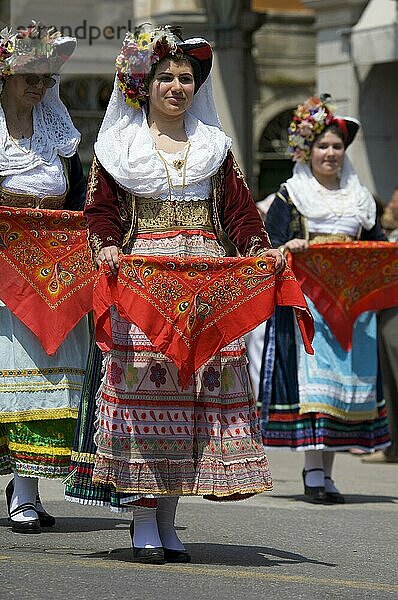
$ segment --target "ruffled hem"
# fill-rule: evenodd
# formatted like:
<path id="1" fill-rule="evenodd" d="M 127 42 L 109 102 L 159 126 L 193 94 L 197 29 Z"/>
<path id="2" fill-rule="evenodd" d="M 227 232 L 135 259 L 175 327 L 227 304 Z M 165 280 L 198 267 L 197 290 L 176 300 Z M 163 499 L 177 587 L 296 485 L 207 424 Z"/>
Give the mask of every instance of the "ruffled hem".
<path id="1" fill-rule="evenodd" d="M 122 514 L 134 511 L 135 506 L 131 505 L 127 505 L 122 507 L 117 507 L 112 505 L 111 501 L 104 501 L 89 499 L 75 497 L 65 494 L 65 499 L 66 501 L 78 504 L 85 506 L 92 506 L 106 508 L 110 509 L 110 511 L 115 513 Z"/>
<path id="2" fill-rule="evenodd" d="M 117 492 L 143 495 L 150 494 L 156 496 L 203 496 L 213 500 L 217 499 L 234 500 L 241 499 L 263 492 L 272 490 L 272 481 L 266 456 L 227 463 L 217 459 L 205 457 L 198 464 L 192 460 L 178 460 L 160 459 L 156 460 L 127 462 L 122 460 L 116 460 L 101 456 L 97 456 L 93 476 L 93 483 L 113 485 Z"/>
<path id="3" fill-rule="evenodd" d="M 264 445 L 265 450 L 275 451 L 302 452 L 313 450 L 318 450 L 334 452 L 345 452 L 354 449 L 361 450 L 367 453 L 371 453 L 385 449 L 391 445 L 391 441 L 376 444 L 370 447 L 363 444 L 343 444 L 334 446 L 321 443 L 316 444 L 300 445 L 272 445 L 268 443 Z"/>

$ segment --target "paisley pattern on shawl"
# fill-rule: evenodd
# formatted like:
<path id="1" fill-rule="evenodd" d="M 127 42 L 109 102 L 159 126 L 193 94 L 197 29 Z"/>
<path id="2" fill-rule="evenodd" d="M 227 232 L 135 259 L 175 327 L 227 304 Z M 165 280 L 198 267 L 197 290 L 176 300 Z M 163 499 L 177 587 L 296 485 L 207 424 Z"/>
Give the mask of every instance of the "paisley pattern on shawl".
<path id="1" fill-rule="evenodd" d="M 352 331 L 355 320 L 363 312 L 370 310 L 379 310 L 398 305 L 398 244 L 389 242 L 361 242 L 314 244 L 305 252 L 289 255 L 289 262 L 305 294 L 312 300 L 343 348 L 348 351 L 352 345 Z"/>
<path id="2" fill-rule="evenodd" d="M 152 257 L 134 255 L 122 257 L 118 275 L 112 276 L 107 266 L 102 266 L 94 293 L 94 310 L 96 322 L 97 342 L 103 351 L 123 347 L 123 337 L 119 340 L 116 333 L 111 330 L 110 306 L 115 306 L 122 318 L 137 325 L 143 330 L 157 350 L 172 359 L 180 371 L 181 385 L 186 386 L 192 374 L 223 347 L 270 317 L 276 304 L 294 306 L 306 351 L 312 353 L 313 322 L 301 290 L 289 267 L 281 274 L 275 275 L 272 258 L 254 258 Z"/>
<path id="3" fill-rule="evenodd" d="M 2 274 L 0 288 L 0 298 L 7 306 L 39 339 L 48 354 L 53 354 L 76 324 L 92 308 L 92 290 L 96 272 L 93 267 L 86 239 L 86 223 L 80 211 L 0 207 L 1 224 L 0 229 L 0 265 Z"/>

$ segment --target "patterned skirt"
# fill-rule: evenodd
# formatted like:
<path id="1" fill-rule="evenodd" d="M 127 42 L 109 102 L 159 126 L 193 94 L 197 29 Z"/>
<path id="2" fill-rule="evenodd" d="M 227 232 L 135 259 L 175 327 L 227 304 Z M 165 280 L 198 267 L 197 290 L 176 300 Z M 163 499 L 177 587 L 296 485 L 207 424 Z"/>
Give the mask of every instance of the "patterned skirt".
<path id="1" fill-rule="evenodd" d="M 37 339 L 27 327 L 12 314 L 4 304 L 0 302 L 0 420 L 0 475 L 16 472 L 21 475 L 51 478 L 65 477 L 69 470 L 74 431 L 83 383 L 88 352 L 89 338 L 87 318 L 83 318 L 69 335 L 54 356 L 48 356 Z"/>
<path id="2" fill-rule="evenodd" d="M 0 423 L 0 475 L 16 472 L 20 475 L 45 478 L 53 478 L 64 477 L 68 474 L 76 419 L 67 418 L 56 420 L 52 419 L 9 423 Z"/>
<path id="3" fill-rule="evenodd" d="M 261 426 L 264 445 L 268 448 L 299 450 L 343 450 L 357 448 L 369 451 L 386 447 L 389 443 L 385 403 L 382 398 L 380 384 L 377 375 L 377 350 L 373 316 L 364 314 L 358 319 L 354 335 L 352 352 L 345 352 L 334 338 L 325 322 L 312 304 L 310 308 L 315 320 L 314 356 L 303 357 L 295 340 L 295 325 L 292 311 L 278 306 L 272 324 L 275 334 L 274 366 L 271 388 L 268 382 L 263 382 L 263 403 L 261 409 Z M 301 408 L 305 402 L 305 413 Z"/>
<path id="4" fill-rule="evenodd" d="M 237 340 L 226 347 L 195 372 L 187 389 L 182 389 L 174 363 L 155 349 L 142 330 L 123 320 L 114 308 L 112 314 L 112 335 L 118 349 L 106 353 L 103 362 L 103 375 L 97 395 L 96 416 L 93 410 L 93 390 L 83 394 L 82 408 L 86 417 L 79 420 L 80 440 L 74 440 L 80 446 L 73 456 L 74 469 L 66 489 L 66 499 L 87 504 L 109 505 L 119 511 L 125 504 L 144 497 L 155 498 L 164 495 L 200 495 L 212 500 L 235 500 L 273 489 L 268 464 L 263 448 L 257 412 L 247 371 L 247 362 L 244 341 Z M 195 255 L 214 256 L 220 255 L 220 249 L 213 236 L 191 236 L 187 232 L 167 239 L 165 243 L 142 236 L 136 241 L 135 252 L 153 254 L 156 242 L 156 253 L 185 254 L 188 248 Z M 93 350 L 92 371 L 98 373 L 95 357 L 97 350 Z M 89 440 L 94 433 L 94 444 Z"/>

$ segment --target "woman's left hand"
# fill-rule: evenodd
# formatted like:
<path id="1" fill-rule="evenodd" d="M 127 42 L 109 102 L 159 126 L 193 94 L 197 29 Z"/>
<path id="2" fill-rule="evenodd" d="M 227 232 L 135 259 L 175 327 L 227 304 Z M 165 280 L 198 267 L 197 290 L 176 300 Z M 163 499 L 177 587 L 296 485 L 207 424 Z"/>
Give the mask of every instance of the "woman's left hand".
<path id="1" fill-rule="evenodd" d="M 271 257 L 275 259 L 275 273 L 277 274 L 281 272 L 285 267 L 286 262 L 283 254 L 280 250 L 276 249 L 269 249 L 262 253 L 262 256 Z"/>

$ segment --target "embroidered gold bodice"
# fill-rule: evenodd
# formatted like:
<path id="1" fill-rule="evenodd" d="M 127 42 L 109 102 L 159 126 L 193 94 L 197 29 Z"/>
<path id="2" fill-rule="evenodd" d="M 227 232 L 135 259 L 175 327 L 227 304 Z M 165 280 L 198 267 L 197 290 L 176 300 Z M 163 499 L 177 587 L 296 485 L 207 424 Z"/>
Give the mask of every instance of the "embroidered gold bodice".
<path id="1" fill-rule="evenodd" d="M 170 231 L 178 229 L 198 229 L 210 231 L 214 230 L 211 217 L 211 208 L 209 200 L 194 200 L 180 201 L 158 200 L 150 198 L 144 198 L 136 197 L 137 233 L 159 232 Z"/>
<path id="2" fill-rule="evenodd" d="M 4 188 L 0 187 L 0 206 L 9 206 L 15 208 L 42 208 L 56 210 L 62 209 L 65 203 L 66 193 L 58 196 L 46 196 L 40 199 L 38 196 L 28 193 L 21 193 L 13 192 Z"/>
<path id="3" fill-rule="evenodd" d="M 309 233 L 309 244 L 319 244 L 337 242 L 348 242 L 352 241 L 356 239 L 348 234 L 332 233 Z"/>
<path id="4" fill-rule="evenodd" d="M 233 210 L 240 219 L 239 206 L 245 207 L 249 200 L 243 176 L 234 161 L 232 154 L 228 154 L 224 164 L 211 178 L 211 193 L 208 200 L 157 200 L 139 197 L 119 186 L 94 157 L 88 181 L 85 211 L 89 222 L 89 241 L 94 259 L 104 246 L 119 246 L 123 252 L 131 248 L 134 237 L 143 233 L 196 229 L 213 232 L 218 242 L 223 246 L 226 256 L 237 256 L 239 252 L 237 247 L 240 243 L 244 255 L 254 256 L 262 253 L 271 246 L 264 227 L 247 227 L 248 234 L 243 226 L 243 232 L 231 226 L 231 233 L 236 239 L 236 246 L 230 239 L 222 223 L 227 209 L 230 224 L 234 217 Z M 226 172 L 236 194 L 226 194 Z M 112 219 L 112 210 L 118 211 L 116 223 Z M 110 227 L 108 229 L 106 218 L 108 214 Z M 118 222 L 120 216 L 120 227 Z"/>

